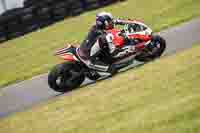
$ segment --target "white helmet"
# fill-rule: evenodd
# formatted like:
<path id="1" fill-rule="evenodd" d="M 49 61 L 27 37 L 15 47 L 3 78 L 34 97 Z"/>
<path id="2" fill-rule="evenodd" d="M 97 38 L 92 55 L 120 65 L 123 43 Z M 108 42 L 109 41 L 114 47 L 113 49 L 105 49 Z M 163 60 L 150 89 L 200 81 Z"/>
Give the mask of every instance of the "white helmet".
<path id="1" fill-rule="evenodd" d="M 112 29 L 114 27 L 113 18 L 112 14 L 108 12 L 101 12 L 97 14 L 96 17 L 96 23 L 97 27 L 104 29 Z"/>

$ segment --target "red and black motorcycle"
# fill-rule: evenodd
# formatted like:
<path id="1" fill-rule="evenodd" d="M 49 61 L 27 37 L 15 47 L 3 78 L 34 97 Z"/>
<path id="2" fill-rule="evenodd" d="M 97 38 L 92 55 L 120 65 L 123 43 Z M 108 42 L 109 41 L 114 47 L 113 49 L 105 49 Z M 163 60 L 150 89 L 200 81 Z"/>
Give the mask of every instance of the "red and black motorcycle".
<path id="1" fill-rule="evenodd" d="M 152 30 L 146 25 L 143 22 L 135 20 L 129 20 L 127 24 L 121 29 L 114 29 L 107 31 L 107 37 L 108 41 L 112 41 L 116 48 L 117 48 L 117 52 L 112 56 L 112 61 L 108 63 L 115 64 L 118 70 L 129 65 L 135 60 L 139 61 L 144 62 L 150 61 L 159 57 L 162 55 L 166 47 L 166 41 L 160 36 L 152 34 Z M 58 56 L 65 60 L 65 62 L 57 65 L 51 70 L 48 76 L 48 83 L 51 88 L 56 91 L 61 92 L 66 92 L 78 87 L 82 84 L 86 77 L 92 80 L 98 80 L 101 76 L 98 70 L 90 69 L 86 64 L 81 58 L 79 54 L 79 48 L 69 45 L 69 46 L 61 49 L 56 52 Z M 103 50 L 99 58 L 103 61 L 104 54 Z M 127 44 L 127 39 L 131 42 Z M 126 42 L 125 40 L 126 37 Z"/>

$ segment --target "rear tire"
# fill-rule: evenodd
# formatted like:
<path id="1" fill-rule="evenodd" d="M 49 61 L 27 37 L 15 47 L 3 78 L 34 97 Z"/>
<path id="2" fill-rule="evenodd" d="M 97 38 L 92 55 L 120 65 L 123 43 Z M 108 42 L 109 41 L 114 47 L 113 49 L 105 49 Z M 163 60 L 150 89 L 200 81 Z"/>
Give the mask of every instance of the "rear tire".
<path id="1" fill-rule="evenodd" d="M 70 91 L 80 86 L 84 80 L 85 79 L 85 75 L 80 73 L 81 69 L 77 64 L 68 62 L 64 62 L 66 63 L 59 64 L 55 66 L 49 74 L 48 77 L 48 81 L 49 87 L 53 89 L 53 90 L 58 92 L 62 92 L 62 93 Z"/>
<path id="2" fill-rule="evenodd" d="M 138 55 L 134 58 L 138 61 L 145 62 L 150 61 L 159 57 L 162 55 L 166 48 L 166 43 L 165 39 L 160 36 L 157 35 L 152 37 L 153 48 L 152 49 L 152 46 L 146 49 L 151 52 L 153 53 L 149 54 L 147 52 L 143 52 L 139 55 Z M 154 52 L 153 49 L 154 48 L 156 48 L 156 49 Z M 159 48 L 158 46 L 159 44 Z"/>

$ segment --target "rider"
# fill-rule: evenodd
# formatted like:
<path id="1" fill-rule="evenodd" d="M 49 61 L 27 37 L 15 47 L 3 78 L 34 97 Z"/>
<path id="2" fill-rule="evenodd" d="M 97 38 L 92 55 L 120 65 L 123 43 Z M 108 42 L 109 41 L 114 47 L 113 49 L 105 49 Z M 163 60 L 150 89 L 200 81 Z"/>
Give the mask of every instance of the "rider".
<path id="1" fill-rule="evenodd" d="M 122 25 L 127 24 L 127 22 L 123 20 L 114 20 L 112 14 L 107 12 L 101 12 L 96 15 L 96 24 L 92 26 L 86 38 L 82 43 L 80 47 L 80 57 L 86 61 L 87 61 L 87 66 L 93 69 L 111 73 L 111 74 L 115 74 L 117 71 L 115 65 L 109 64 L 110 63 L 106 64 L 104 62 L 97 60 L 97 58 L 102 48 L 106 46 L 108 47 L 109 55 L 111 55 L 115 50 L 115 46 L 112 42 L 112 39 L 107 36 L 106 38 L 106 30 L 110 30 L 114 28 L 114 24 L 118 24 Z M 109 56 L 105 58 L 110 58 Z"/>

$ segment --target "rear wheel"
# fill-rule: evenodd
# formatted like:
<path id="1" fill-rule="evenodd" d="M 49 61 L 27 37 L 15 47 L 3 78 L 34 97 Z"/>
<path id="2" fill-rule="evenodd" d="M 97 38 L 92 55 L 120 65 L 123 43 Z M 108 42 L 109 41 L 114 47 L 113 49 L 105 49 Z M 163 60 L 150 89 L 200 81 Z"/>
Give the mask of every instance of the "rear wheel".
<path id="1" fill-rule="evenodd" d="M 157 36 L 153 36 L 152 39 L 151 44 L 148 45 L 146 49 L 143 50 L 141 54 L 138 55 L 134 58 L 138 61 L 145 62 L 150 61 L 161 56 L 165 50 L 166 48 L 166 41 L 161 36 L 155 35 Z"/>
<path id="2" fill-rule="evenodd" d="M 55 66 L 49 74 L 48 77 L 48 81 L 49 87 L 58 92 L 65 92 L 70 91 L 80 86 L 84 80 L 85 78 L 84 74 L 81 74 L 81 69 L 77 64 L 73 63 L 65 62 L 66 63 L 59 64 Z"/>

